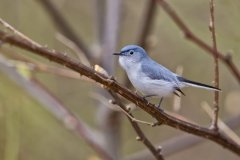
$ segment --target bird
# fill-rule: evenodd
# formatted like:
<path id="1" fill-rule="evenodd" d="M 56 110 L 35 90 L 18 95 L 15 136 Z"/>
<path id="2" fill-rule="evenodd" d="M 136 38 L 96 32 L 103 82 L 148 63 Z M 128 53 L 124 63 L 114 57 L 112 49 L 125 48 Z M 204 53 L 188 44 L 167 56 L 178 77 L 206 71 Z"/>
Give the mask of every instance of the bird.
<path id="1" fill-rule="evenodd" d="M 170 96 L 168 95 L 174 94 L 178 96 L 185 95 L 181 89 L 189 86 L 201 88 L 214 91 L 221 91 L 221 89 L 205 84 L 193 81 L 185 78 L 171 71 L 165 67 L 158 63 L 148 56 L 147 52 L 141 47 L 137 45 L 127 45 L 122 48 L 120 52 L 114 53 L 112 54 L 119 57 L 118 59 L 121 67 L 125 70 L 126 74 L 127 74 L 128 78 L 134 87 L 144 95 L 143 98 L 145 101 L 147 97 L 151 97 L 155 96 L 161 98 L 157 106 L 160 110 L 160 106 L 164 98 Z"/>

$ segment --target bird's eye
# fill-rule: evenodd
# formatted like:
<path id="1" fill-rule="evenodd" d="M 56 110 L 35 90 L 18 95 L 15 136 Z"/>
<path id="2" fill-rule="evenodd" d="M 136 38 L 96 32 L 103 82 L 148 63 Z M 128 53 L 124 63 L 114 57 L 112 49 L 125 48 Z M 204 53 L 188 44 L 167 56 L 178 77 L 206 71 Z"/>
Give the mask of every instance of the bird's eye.
<path id="1" fill-rule="evenodd" d="M 134 54 L 134 51 L 130 51 L 129 54 L 132 55 Z"/>

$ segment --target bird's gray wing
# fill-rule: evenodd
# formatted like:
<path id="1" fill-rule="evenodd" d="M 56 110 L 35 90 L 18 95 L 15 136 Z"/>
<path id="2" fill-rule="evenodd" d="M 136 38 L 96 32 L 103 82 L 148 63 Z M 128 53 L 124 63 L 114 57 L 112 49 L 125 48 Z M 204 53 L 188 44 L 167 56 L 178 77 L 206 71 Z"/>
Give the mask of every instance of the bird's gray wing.
<path id="1" fill-rule="evenodd" d="M 147 61 L 146 63 L 146 61 L 142 63 L 141 68 L 143 73 L 150 78 L 156 80 L 164 80 L 164 81 L 176 83 L 177 86 L 178 82 L 178 81 L 176 77 L 176 74 L 175 74 L 163 66 L 152 60 L 151 61 Z"/>
<path id="2" fill-rule="evenodd" d="M 177 93 L 180 92 L 180 94 L 185 95 L 181 90 L 180 83 L 178 79 L 177 80 L 177 75 L 169 70 L 163 66 L 152 60 L 151 61 L 143 62 L 141 66 L 142 71 L 145 75 L 154 80 L 162 80 L 171 83 L 174 90 L 173 93 L 177 95 L 177 96 L 181 96 Z"/>

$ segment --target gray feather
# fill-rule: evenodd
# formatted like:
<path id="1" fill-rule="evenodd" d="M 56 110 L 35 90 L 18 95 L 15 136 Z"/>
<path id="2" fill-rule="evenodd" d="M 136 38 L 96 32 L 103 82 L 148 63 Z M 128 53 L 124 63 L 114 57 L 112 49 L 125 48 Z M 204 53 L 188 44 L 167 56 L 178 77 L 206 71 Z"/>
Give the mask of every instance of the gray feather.
<path id="1" fill-rule="evenodd" d="M 175 74 L 163 66 L 159 64 L 152 60 L 153 59 L 148 58 L 148 60 L 143 60 L 141 67 L 144 74 L 145 74 L 152 79 L 158 80 L 162 80 L 170 82 L 175 82 L 176 84 L 176 86 L 179 82 Z"/>

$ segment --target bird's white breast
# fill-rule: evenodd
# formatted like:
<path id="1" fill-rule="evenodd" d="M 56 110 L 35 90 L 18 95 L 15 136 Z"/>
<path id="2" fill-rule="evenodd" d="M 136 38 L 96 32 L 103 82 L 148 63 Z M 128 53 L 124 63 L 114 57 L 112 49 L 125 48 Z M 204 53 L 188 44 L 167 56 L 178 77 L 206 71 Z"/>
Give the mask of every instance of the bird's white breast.
<path id="1" fill-rule="evenodd" d="M 139 91 L 146 95 L 156 95 L 160 97 L 164 97 L 172 93 L 173 92 L 172 88 L 172 83 L 162 80 L 154 80 L 150 78 L 143 73 L 141 67 L 141 63 L 135 63 L 131 62 L 126 59 L 123 59 L 126 57 L 120 57 L 119 60 L 119 62 L 122 67 L 126 72 L 129 79 L 134 87 Z"/>

